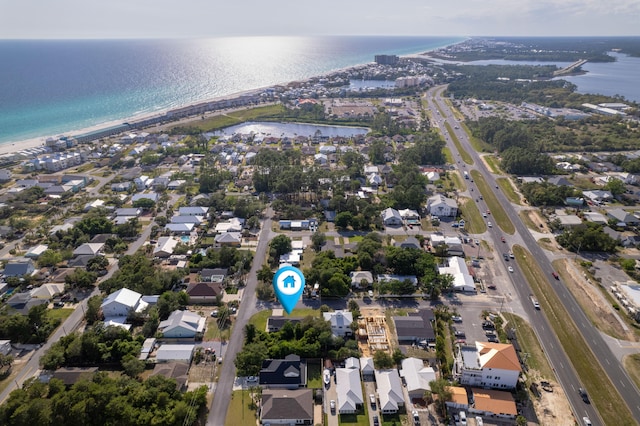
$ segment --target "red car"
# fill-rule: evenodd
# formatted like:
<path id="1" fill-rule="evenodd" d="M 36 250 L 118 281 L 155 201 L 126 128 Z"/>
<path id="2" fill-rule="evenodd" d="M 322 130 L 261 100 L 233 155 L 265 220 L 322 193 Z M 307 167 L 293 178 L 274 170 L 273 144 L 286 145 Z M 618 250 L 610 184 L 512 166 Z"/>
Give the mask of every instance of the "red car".
<path id="1" fill-rule="evenodd" d="M 501 237 L 501 241 L 504 243 L 506 243 L 506 241 L 504 237 Z"/>
<path id="2" fill-rule="evenodd" d="M 552 275 L 556 280 L 559 280 L 559 278 L 558 274 L 554 271 L 553 270 Z"/>

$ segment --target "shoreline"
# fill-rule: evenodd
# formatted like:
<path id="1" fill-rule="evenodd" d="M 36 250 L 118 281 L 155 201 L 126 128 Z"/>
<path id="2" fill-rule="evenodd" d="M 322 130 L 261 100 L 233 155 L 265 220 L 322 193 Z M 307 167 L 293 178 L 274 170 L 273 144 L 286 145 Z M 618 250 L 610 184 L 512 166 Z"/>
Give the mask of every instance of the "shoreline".
<path id="1" fill-rule="evenodd" d="M 203 99 L 187 103 L 183 105 L 125 117 L 121 119 L 105 122 L 79 129 L 60 132 L 55 135 L 44 135 L 26 139 L 9 141 L 0 143 L 0 156 L 15 154 L 21 151 L 33 148 L 44 146 L 46 139 L 53 137 L 64 136 L 73 137 L 87 133 L 104 129 L 128 122 L 133 122 L 144 119 L 161 116 L 172 110 L 189 107 L 205 103 L 237 98 L 245 95 L 252 94 L 263 91 L 268 88 L 278 86 L 288 86 L 292 84 L 301 83 L 305 82 L 311 79 L 327 76 L 372 65 L 375 62 L 362 63 L 332 70 L 300 80 L 295 80 L 242 91 L 210 98 Z M 423 57 L 432 51 L 462 43 L 469 39 L 465 39 L 458 42 L 438 47 L 433 49 L 409 54 L 397 55 L 402 58 Z M 192 117 L 185 117 L 177 121 L 181 122 L 192 119 Z M 144 129 L 150 129 L 149 126 Z"/>

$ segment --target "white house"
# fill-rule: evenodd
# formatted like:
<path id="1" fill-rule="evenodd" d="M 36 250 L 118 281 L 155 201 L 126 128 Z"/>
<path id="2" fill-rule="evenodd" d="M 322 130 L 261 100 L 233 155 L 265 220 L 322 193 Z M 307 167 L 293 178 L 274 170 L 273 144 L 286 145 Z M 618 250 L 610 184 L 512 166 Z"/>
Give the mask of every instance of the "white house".
<path id="1" fill-rule="evenodd" d="M 385 226 L 402 226 L 402 218 L 398 210 L 391 208 L 387 208 L 381 212 L 382 221 Z"/>
<path id="2" fill-rule="evenodd" d="M 178 211 L 178 215 L 183 216 L 201 216 L 206 217 L 210 208 L 206 207 L 192 206 L 194 207 L 180 207 Z"/>
<path id="3" fill-rule="evenodd" d="M 438 273 L 442 275 L 444 274 L 448 274 L 452 275 L 454 280 L 453 284 L 453 288 L 455 291 L 468 292 L 475 292 L 476 290 L 475 284 L 473 278 L 470 274 L 464 258 L 455 256 L 447 258 L 447 266 L 438 267 Z"/>
<path id="4" fill-rule="evenodd" d="M 378 387 L 378 395 L 380 403 L 379 408 L 383 414 L 386 413 L 396 413 L 400 407 L 404 407 L 404 398 L 401 381 L 397 369 L 390 369 L 386 370 L 376 370 L 375 375 L 376 383 Z"/>
<path id="5" fill-rule="evenodd" d="M 336 378 L 337 404 L 338 413 L 342 414 L 355 413 L 364 402 L 363 398 L 361 381 L 359 370 L 347 368 L 336 368 L 335 372 Z"/>
<path id="6" fill-rule="evenodd" d="M 77 247 L 73 252 L 73 256 L 86 255 L 96 256 L 102 253 L 105 243 L 85 243 Z"/>
<path id="7" fill-rule="evenodd" d="M 467 345 L 460 346 L 456 355 L 454 374 L 455 378 L 463 385 L 477 387 L 501 389 L 511 389 L 515 388 L 520 374 L 522 370 L 514 348 L 511 344 L 506 344 L 482 342 L 476 342 L 475 346 Z"/>
<path id="8" fill-rule="evenodd" d="M 360 366 L 362 377 L 365 379 L 371 379 L 374 377 L 375 371 L 374 367 L 373 358 L 369 357 L 361 357 L 360 360 Z"/>
<path id="9" fill-rule="evenodd" d="M 124 288 L 123 288 L 109 295 L 102 303 L 101 308 L 105 318 L 123 316 L 127 316 L 130 311 L 140 312 L 145 309 L 148 305 L 146 302 L 142 301 L 142 295 L 134 291 Z"/>
<path id="10" fill-rule="evenodd" d="M 339 310 L 334 312 L 327 312 L 323 313 L 324 320 L 330 322 L 333 335 L 343 337 L 347 335 L 351 335 L 352 331 L 350 326 L 353 321 L 353 317 L 351 312 L 346 310 Z"/>
<path id="11" fill-rule="evenodd" d="M 440 194 L 437 194 L 427 199 L 427 212 L 433 216 L 440 217 L 453 217 L 457 216 L 458 207 L 456 201 L 452 199 L 446 197 Z"/>
<path id="12" fill-rule="evenodd" d="M 351 286 L 355 288 L 365 288 L 373 284 L 373 274 L 369 271 L 352 271 L 350 274 L 351 282 Z"/>
<path id="13" fill-rule="evenodd" d="M 165 258 L 170 256 L 173 254 L 174 250 L 178 243 L 178 239 L 168 236 L 170 237 L 162 237 L 158 238 L 157 244 L 153 251 L 154 257 L 158 257 Z"/>
<path id="14" fill-rule="evenodd" d="M 191 362 L 192 356 L 195 348 L 195 344 L 165 344 L 160 346 L 156 353 L 156 361 L 159 363 L 163 362 L 178 361 Z"/>
<path id="15" fill-rule="evenodd" d="M 167 320 L 161 321 L 158 328 L 165 338 L 194 338 L 199 333 L 203 333 L 205 328 L 206 318 L 202 317 L 196 313 L 188 311 L 184 311 L 176 310 L 171 313 Z"/>
<path id="16" fill-rule="evenodd" d="M 420 359 L 411 357 L 403 360 L 400 375 L 404 378 L 408 394 L 411 399 L 416 398 L 422 398 L 425 392 L 430 390 L 429 382 L 436 380 L 436 375 L 434 369 L 431 367 L 425 367 L 423 361 Z"/>

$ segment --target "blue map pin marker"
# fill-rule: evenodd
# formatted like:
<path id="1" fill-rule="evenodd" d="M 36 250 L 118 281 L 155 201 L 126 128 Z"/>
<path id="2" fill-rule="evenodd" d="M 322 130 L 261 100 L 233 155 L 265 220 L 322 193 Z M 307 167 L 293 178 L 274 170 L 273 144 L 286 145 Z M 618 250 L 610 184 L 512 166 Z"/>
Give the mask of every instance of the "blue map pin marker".
<path id="1" fill-rule="evenodd" d="M 287 313 L 289 315 L 299 300 L 305 287 L 305 279 L 303 273 L 298 269 L 292 266 L 287 265 L 279 268 L 276 272 L 273 278 L 273 283 L 275 294 Z"/>

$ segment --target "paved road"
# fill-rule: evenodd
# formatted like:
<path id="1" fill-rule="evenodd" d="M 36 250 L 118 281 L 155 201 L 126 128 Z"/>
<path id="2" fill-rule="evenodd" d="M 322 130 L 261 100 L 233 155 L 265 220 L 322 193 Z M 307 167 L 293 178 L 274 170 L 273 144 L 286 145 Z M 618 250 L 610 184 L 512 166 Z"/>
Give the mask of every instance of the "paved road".
<path id="1" fill-rule="evenodd" d="M 574 369 L 543 312 L 535 309 L 531 303 L 525 303 L 531 291 L 526 281 L 522 276 L 515 262 L 510 262 L 515 270 L 511 277 L 532 325 L 550 362 L 556 373 L 558 379 L 566 393 L 577 420 L 581 420 L 583 416 L 588 416 L 594 425 L 604 424 L 593 405 L 586 405 L 579 396 L 577 391 L 581 384 Z M 617 388 L 636 419 L 640 419 L 640 393 L 623 369 L 601 335 L 588 319 L 566 286 L 557 284 L 554 288 L 565 309 L 572 315 L 574 322 L 613 383 Z M 506 235 L 496 227 L 489 229 L 488 234 L 492 236 L 494 242 L 499 241 L 502 236 L 506 237 L 509 248 L 516 243 L 525 246 L 536 260 L 543 271 L 552 271 L 551 262 L 521 220 L 505 195 L 500 190 L 495 190 L 496 195 L 516 229 L 514 236 Z M 467 168 L 477 170 L 482 173 L 487 182 L 495 188 L 497 182 L 481 160 L 479 155 L 471 146 L 463 129 L 454 129 L 455 134 L 466 151 L 473 157 L 474 165 Z M 435 102 L 445 114 L 445 118 L 454 128 L 457 121 L 444 101 L 439 96 L 443 87 L 431 89 L 427 95 L 428 102 L 435 112 Z M 449 147 L 453 153 L 457 153 L 457 147 L 447 138 Z M 483 202 L 479 206 L 482 212 Z M 498 247 L 503 243 L 498 242 L 496 246 Z M 446 134 L 444 125 L 442 131 Z"/>
<path id="2" fill-rule="evenodd" d="M 244 341 L 244 329 L 249 320 L 258 310 L 256 293 L 257 279 L 257 272 L 261 269 L 268 250 L 268 245 L 274 234 L 271 229 L 273 210 L 269 207 L 265 212 L 265 220 L 263 221 L 252 267 L 248 275 L 246 286 L 243 293 L 243 297 L 227 347 L 213 401 L 210 407 L 207 425 L 212 426 L 224 426 L 227 410 L 231 400 L 232 389 L 236 371 L 234 361 L 237 354 L 242 348 Z"/>

